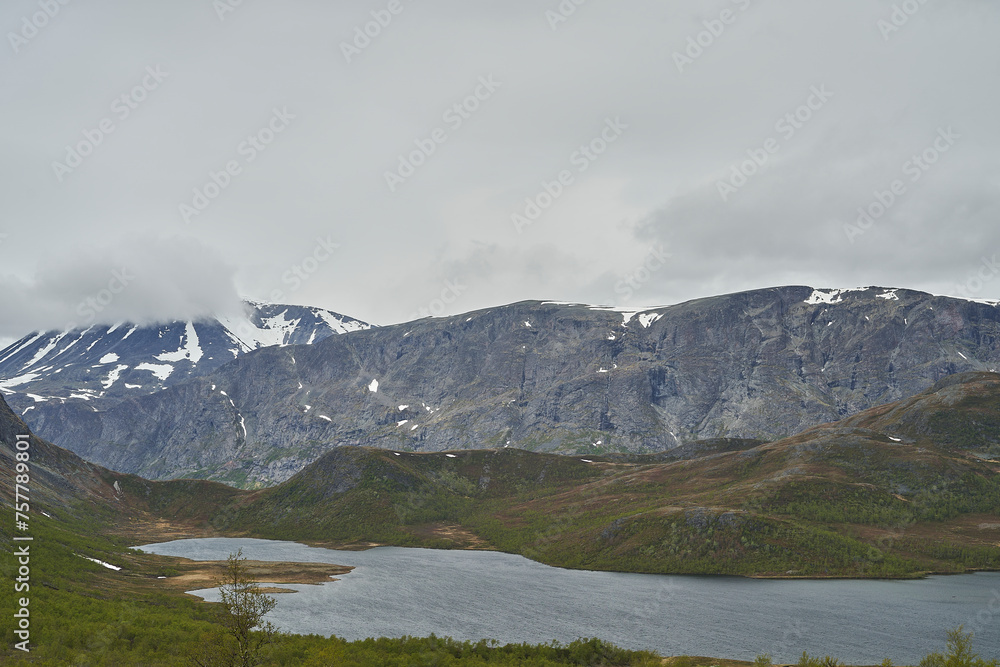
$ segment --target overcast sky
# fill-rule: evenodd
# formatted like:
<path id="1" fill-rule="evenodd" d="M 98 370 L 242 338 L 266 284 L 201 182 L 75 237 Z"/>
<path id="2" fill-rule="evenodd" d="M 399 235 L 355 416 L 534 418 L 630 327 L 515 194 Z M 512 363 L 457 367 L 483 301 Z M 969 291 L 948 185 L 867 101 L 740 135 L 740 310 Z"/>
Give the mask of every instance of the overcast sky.
<path id="1" fill-rule="evenodd" d="M 100 319 L 170 319 L 231 309 L 239 297 L 321 306 L 380 325 L 431 314 L 452 314 L 529 298 L 640 306 L 780 284 L 844 287 L 879 285 L 1000 299 L 1000 164 L 1000 4 L 987 0 L 876 0 L 672 0 L 516 0 L 214 1 L 7 0 L 0 9 L 0 138 L 0 336 L 20 336 L 35 328 L 61 328 L 97 302 Z"/>

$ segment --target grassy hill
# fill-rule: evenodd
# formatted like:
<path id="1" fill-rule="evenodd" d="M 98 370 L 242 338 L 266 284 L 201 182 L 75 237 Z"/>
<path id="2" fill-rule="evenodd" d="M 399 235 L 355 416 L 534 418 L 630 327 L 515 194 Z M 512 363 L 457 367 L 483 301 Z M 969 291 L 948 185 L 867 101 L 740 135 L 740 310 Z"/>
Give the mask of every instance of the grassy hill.
<path id="1" fill-rule="evenodd" d="M 330 452 L 286 482 L 270 489 L 233 494 L 208 520 L 219 532 L 339 544 L 367 543 L 454 548 L 496 548 L 559 566 L 640 572 L 736 574 L 758 576 L 896 577 L 977 569 L 1000 569 L 1000 463 L 990 457 L 1000 442 L 1000 376 L 989 372 L 958 375 L 909 400 L 872 409 L 845 421 L 818 426 L 796 436 L 773 442 L 716 440 L 653 456 L 569 457 L 507 449 L 424 454 L 346 447 Z"/>

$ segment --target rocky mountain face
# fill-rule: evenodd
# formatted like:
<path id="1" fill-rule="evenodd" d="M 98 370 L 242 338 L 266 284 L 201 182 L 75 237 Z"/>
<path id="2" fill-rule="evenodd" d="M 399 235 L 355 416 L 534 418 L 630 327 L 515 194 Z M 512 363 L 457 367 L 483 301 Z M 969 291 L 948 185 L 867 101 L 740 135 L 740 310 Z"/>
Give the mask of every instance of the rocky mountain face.
<path id="1" fill-rule="evenodd" d="M 289 345 L 313 343 L 331 335 L 366 329 L 370 326 L 355 319 L 317 308 L 247 302 L 245 317 L 144 326 L 125 324 L 98 326 L 62 332 L 34 332 L 0 352 L 0 389 L 19 413 L 29 412 L 51 402 L 75 404 L 76 408 L 90 411 L 108 408 L 124 398 L 152 393 L 210 372 L 244 353 L 271 345 Z"/>
<path id="2" fill-rule="evenodd" d="M 99 466 L 84 461 L 77 455 L 39 439 L 9 407 L 0 396 L 0 480 L 3 486 L 0 494 L 4 499 L 13 501 L 17 458 L 17 452 L 26 452 L 29 478 L 29 503 L 35 512 L 49 510 L 83 499 L 97 497 L 114 498 L 113 482 L 106 482 L 103 474 L 108 473 Z M 18 441 L 26 442 L 26 446 L 18 447 Z"/>
<path id="3" fill-rule="evenodd" d="M 17 502 L 28 502 L 28 525 L 33 528 L 40 515 L 59 523 L 71 534 L 82 528 L 90 538 L 95 520 L 113 524 L 124 520 L 204 522 L 206 515 L 216 512 L 244 492 L 216 482 L 194 480 L 150 481 L 134 475 L 122 474 L 84 460 L 74 453 L 37 437 L 0 396 L 0 499 L 13 509 L 15 498 L 16 475 L 29 475 L 27 501 L 22 496 Z M 0 548 L 10 549 L 13 542 L 7 530 L 0 537 Z M 27 465 L 26 473 L 17 469 L 18 462 Z M 29 460 L 23 460 L 26 452 Z"/>
<path id="4" fill-rule="evenodd" d="M 1000 367 L 1000 307 L 899 289 L 822 290 L 793 286 L 708 298 L 640 312 L 573 304 L 524 302 L 448 318 L 429 318 L 406 324 L 352 332 L 307 346 L 270 347 L 239 356 L 208 374 L 98 410 L 82 402 L 39 402 L 25 417 L 38 433 L 104 466 L 153 478 L 206 477 L 242 485 L 271 484 L 285 480 L 330 449 L 344 444 L 419 451 L 512 447 L 557 453 L 656 452 L 701 439 L 722 437 L 773 440 L 926 390 L 942 378 L 962 371 L 989 371 Z"/>

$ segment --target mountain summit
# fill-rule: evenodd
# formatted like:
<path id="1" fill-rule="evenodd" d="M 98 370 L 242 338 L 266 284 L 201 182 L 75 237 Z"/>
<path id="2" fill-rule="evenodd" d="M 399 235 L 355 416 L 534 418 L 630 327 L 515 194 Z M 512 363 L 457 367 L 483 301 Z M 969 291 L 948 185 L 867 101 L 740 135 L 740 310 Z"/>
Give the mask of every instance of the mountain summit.
<path id="1" fill-rule="evenodd" d="M 141 326 L 125 323 L 64 331 L 34 332 L 0 351 L 0 390 L 7 394 L 11 404 L 22 411 L 44 402 L 74 400 L 106 405 L 122 399 L 156 392 L 194 377 L 205 375 L 246 352 L 269 346 L 311 344 L 332 335 L 371 328 L 367 323 L 320 308 L 245 302 L 245 316 Z"/>

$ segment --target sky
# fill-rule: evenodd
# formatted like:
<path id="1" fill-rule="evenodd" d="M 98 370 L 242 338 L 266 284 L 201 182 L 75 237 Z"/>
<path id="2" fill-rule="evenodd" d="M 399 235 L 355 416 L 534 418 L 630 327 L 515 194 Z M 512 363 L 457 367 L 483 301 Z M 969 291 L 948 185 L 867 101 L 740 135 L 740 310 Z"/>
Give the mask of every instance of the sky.
<path id="1" fill-rule="evenodd" d="M 371 0 L 347 2 L 231 0 L 6 0 L 0 13 L 0 339 L 79 324 L 83 316 L 100 321 L 167 321 L 235 311 L 241 299 L 319 306 L 381 325 L 535 299 L 642 307 L 776 285 L 903 287 L 977 299 L 1000 299 L 1000 123 L 1000 5 L 993 0 L 677 0 L 667 3 L 648 0 Z"/>

